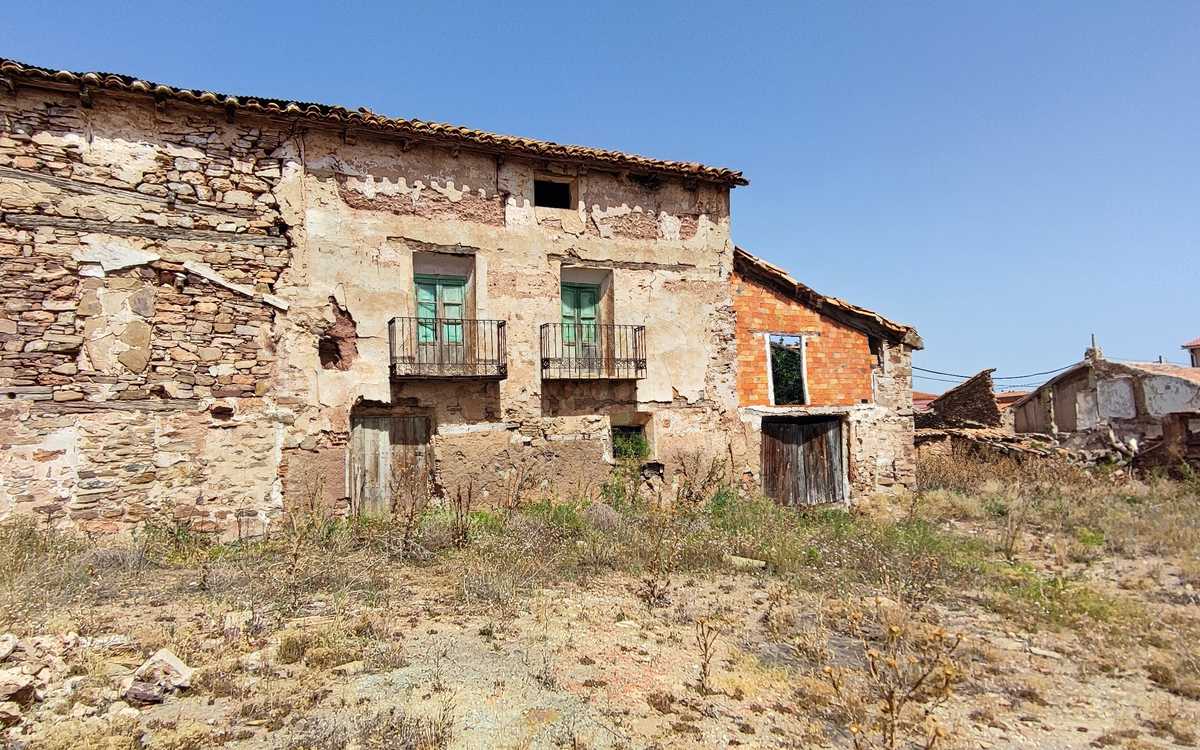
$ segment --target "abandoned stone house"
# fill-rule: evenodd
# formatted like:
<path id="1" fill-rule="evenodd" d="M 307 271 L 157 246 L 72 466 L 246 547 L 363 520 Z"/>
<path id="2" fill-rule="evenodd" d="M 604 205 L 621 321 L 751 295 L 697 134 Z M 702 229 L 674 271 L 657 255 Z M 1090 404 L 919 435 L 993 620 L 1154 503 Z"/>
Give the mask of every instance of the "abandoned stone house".
<path id="1" fill-rule="evenodd" d="M 116 530 L 166 512 L 204 529 L 256 533 L 294 503 L 321 502 L 346 511 L 386 511 L 397 482 L 427 475 L 442 494 L 468 489 L 479 503 L 503 502 L 528 487 L 567 495 L 595 490 L 613 461 L 613 429 L 642 433 L 652 460 L 669 480 L 685 453 L 731 457 L 736 471 L 788 501 L 799 494 L 764 476 L 764 458 L 783 461 L 787 481 L 797 483 L 796 461 L 823 462 L 822 500 L 912 481 L 910 351 L 921 343 L 914 330 L 808 289 L 730 243 L 729 191 L 747 182 L 737 171 L 513 137 L 335 107 L 180 89 L 119 75 L 57 71 L 0 59 L 0 291 L 0 518 L 22 511 L 96 531 Z M 789 338 L 801 358 L 799 395 L 781 403 L 764 377 L 776 333 Z"/>
<path id="2" fill-rule="evenodd" d="M 1105 359 L 1101 350 L 1094 346 L 1087 351 L 1083 360 L 1060 373 L 1014 404 L 1016 433 L 1060 434 L 1080 446 L 1093 437 L 1107 439 L 1110 431 L 1116 440 L 1131 446 L 1134 452 L 1163 437 L 1165 424 L 1174 415 L 1181 415 L 1191 422 L 1200 422 L 1200 369 L 1164 363 L 1119 362 Z M 1200 435 L 1200 424 L 1193 430 Z"/>

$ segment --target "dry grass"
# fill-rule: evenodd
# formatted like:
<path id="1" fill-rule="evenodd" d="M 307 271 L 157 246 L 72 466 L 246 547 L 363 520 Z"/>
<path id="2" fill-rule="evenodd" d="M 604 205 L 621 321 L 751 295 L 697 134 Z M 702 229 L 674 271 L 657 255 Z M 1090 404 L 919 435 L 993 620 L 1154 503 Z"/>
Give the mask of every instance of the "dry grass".
<path id="1" fill-rule="evenodd" d="M 922 456 L 918 464 L 919 512 L 928 518 L 985 522 L 993 531 L 994 536 L 1003 547 L 1006 535 L 1016 538 L 1010 545 L 1010 557 L 1016 557 L 1024 539 L 1052 533 L 1078 542 L 1089 557 L 1097 551 L 1129 557 L 1151 554 L 1166 556 L 1180 554 L 1193 560 L 1200 545 L 1200 496 L 1194 483 L 1157 477 L 1135 479 L 1101 469 L 1089 471 L 1072 464 L 1043 459 L 1019 461 L 1011 457 L 990 457 L 960 447 L 946 453 Z"/>
<path id="2" fill-rule="evenodd" d="M 284 747 L 288 750 L 340 750 L 347 747 L 355 747 L 364 750 L 437 750 L 448 747 L 454 736 L 454 707 L 452 702 L 444 702 L 437 714 L 430 717 L 418 717 L 396 708 L 348 720 L 332 720 L 326 717 L 303 720 L 293 732 L 291 738 Z"/>
<path id="3" fill-rule="evenodd" d="M 1044 632 L 1074 639 L 1079 679 L 1133 673 L 1148 677 L 1164 708 L 1138 725 L 1141 732 L 1183 744 L 1200 685 L 1196 619 L 1187 613 L 1186 584 L 1200 579 L 1200 516 L 1194 483 L 1086 472 L 1077 467 L 954 454 L 920 463 L 921 492 L 872 513 L 870 506 L 797 512 L 730 488 L 721 461 L 693 460 L 673 502 L 639 496 L 627 476 L 605 487 L 606 504 L 592 499 L 511 504 L 501 509 L 472 509 L 469 491 L 455 507 L 439 507 L 411 494 L 394 520 L 340 519 L 315 511 L 295 514 L 265 538 L 223 543 L 176 523 L 151 524 L 130 538 L 92 540 L 19 519 L 0 524 L 0 632 L 125 632 L 144 653 L 166 646 L 199 670 L 193 692 L 238 703 L 239 720 L 287 732 L 289 747 L 444 747 L 454 733 L 452 707 L 433 717 L 386 711 L 343 723 L 309 720 L 330 708 L 326 699 L 303 681 L 329 682 L 331 668 L 360 661 L 365 672 L 386 673 L 405 668 L 410 658 L 428 667 L 432 695 L 453 696 L 453 644 L 407 651 L 400 617 L 414 576 L 436 589 L 435 606 L 489 617 L 489 637 L 506 632 L 550 590 L 616 579 L 648 607 L 636 616 L 685 629 L 669 646 L 689 652 L 688 677 L 700 690 L 653 696 L 654 710 L 675 714 L 691 735 L 709 703 L 745 694 L 794 695 L 832 740 L 862 747 L 939 746 L 948 740 L 940 716 L 948 702 L 986 680 L 1011 710 L 1042 707 L 1053 687 L 1007 672 L 1005 656 L 940 630 L 938 617 L 952 611 L 984 614 L 1016 633 Z M 731 555 L 763 562 L 752 574 L 765 597 L 752 621 L 715 625 L 686 610 L 694 579 L 729 575 Z M 96 605 L 122 598 L 186 600 L 195 617 L 122 623 Z M 139 736 L 119 722 L 65 746 L 64 723 L 49 733 L 45 747 L 135 747 Z M 545 650 L 527 666 L 532 679 L 547 690 L 564 690 L 561 653 Z M 219 739 L 182 727 L 158 727 L 154 740 L 202 747 Z M 225 612 L 254 609 L 248 632 L 224 633 Z M 111 686 L 81 662 L 83 701 Z M 779 661 L 761 662 L 746 645 L 753 638 L 769 640 Z M 971 723 L 987 726 L 1004 720 L 996 706 L 980 706 Z M 1178 609 L 1174 620 L 1162 617 L 1156 596 Z M 1155 568 L 1133 566 L 1147 556 L 1160 560 Z M 1135 573 L 1104 573 L 1119 562 Z M 252 650 L 263 666 L 245 666 Z"/>

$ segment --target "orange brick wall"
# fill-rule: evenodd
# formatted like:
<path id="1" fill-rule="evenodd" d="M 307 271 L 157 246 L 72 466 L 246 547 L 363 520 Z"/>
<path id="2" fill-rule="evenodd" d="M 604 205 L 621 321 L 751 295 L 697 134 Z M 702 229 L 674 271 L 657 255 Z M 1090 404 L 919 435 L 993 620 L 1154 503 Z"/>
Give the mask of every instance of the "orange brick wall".
<path id="1" fill-rule="evenodd" d="M 825 406 L 858 404 L 872 399 L 872 368 L 876 360 L 869 350 L 868 335 L 820 315 L 802 304 L 735 272 L 732 279 L 734 294 L 738 364 L 737 384 L 739 404 L 745 406 L 770 405 L 768 385 L 769 367 L 763 333 L 800 334 L 818 334 L 806 341 L 806 367 L 810 405 Z"/>

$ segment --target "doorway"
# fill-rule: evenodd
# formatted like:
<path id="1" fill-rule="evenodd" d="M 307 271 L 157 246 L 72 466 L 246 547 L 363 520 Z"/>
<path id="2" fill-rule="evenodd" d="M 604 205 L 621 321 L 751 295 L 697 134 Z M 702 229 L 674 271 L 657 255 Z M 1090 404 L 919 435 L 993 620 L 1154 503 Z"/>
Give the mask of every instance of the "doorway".
<path id="1" fill-rule="evenodd" d="M 845 466 L 843 453 L 842 422 L 838 417 L 765 418 L 762 425 L 762 476 L 764 493 L 778 503 L 791 506 L 805 506 L 844 502 L 846 498 Z"/>
<path id="2" fill-rule="evenodd" d="M 432 466 L 430 446 L 430 421 L 428 417 L 365 413 L 352 415 L 349 469 L 351 508 L 358 515 L 379 516 L 391 515 L 398 503 L 410 502 L 429 491 L 432 481 Z"/>

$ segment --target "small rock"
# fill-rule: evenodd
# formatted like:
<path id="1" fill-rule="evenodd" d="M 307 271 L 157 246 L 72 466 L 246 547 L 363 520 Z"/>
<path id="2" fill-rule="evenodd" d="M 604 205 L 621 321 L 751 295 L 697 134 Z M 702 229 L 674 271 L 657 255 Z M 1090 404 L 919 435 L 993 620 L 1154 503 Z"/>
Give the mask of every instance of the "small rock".
<path id="1" fill-rule="evenodd" d="M 1054 651 L 1034 646 L 1030 646 L 1028 650 L 1031 654 L 1055 660 L 1059 660 L 1063 658 L 1063 655 Z"/>
<path id="2" fill-rule="evenodd" d="M 724 561 L 736 570 L 746 572 L 765 570 L 767 566 L 766 561 L 726 554 Z"/>
<path id="3" fill-rule="evenodd" d="M 82 675 L 78 675 L 65 679 L 62 684 L 62 689 L 69 695 L 73 695 L 86 680 L 86 676 Z"/>
<path id="4" fill-rule="evenodd" d="M 242 656 L 238 660 L 239 665 L 245 672 L 256 673 L 263 670 L 267 665 L 267 661 L 266 656 L 261 649 Z"/>
<path id="5" fill-rule="evenodd" d="M 0 671 L 0 701 L 9 701 L 18 703 L 22 705 L 26 705 L 36 699 L 36 690 L 33 677 L 15 669 Z"/>
<path id="6" fill-rule="evenodd" d="M 132 707 L 127 703 L 123 701 L 116 701 L 109 705 L 106 714 L 110 719 L 127 718 L 133 719 L 138 717 L 141 712 L 137 709 Z"/>
<path id="7" fill-rule="evenodd" d="M 0 636 L 0 662 L 6 660 L 13 652 L 17 648 L 18 640 L 16 636 L 10 633 Z"/>
<path id="8" fill-rule="evenodd" d="M 145 704 L 153 704 L 163 702 L 165 695 L 165 691 L 163 687 L 159 685 L 135 680 L 124 693 L 124 698 L 132 703 Z"/>
<path id="9" fill-rule="evenodd" d="M 102 650 L 110 650 L 117 651 L 127 649 L 133 645 L 133 641 L 129 636 L 117 634 L 107 634 L 92 638 L 89 644 L 91 648 Z"/>
<path id="10" fill-rule="evenodd" d="M 135 681 L 147 682 L 161 685 L 167 688 L 178 689 L 187 689 L 190 685 L 194 670 L 186 665 L 170 650 L 164 648 L 157 652 L 143 663 L 134 673 Z"/>
<path id="11" fill-rule="evenodd" d="M 11 701 L 0 702 L 0 727 L 6 727 L 14 725 L 20 722 L 22 717 L 21 711 L 21 707 L 18 703 Z"/>
<path id="12" fill-rule="evenodd" d="M 360 674 L 364 671 L 365 667 L 364 662 L 360 660 L 357 660 L 334 667 L 331 671 L 336 674 L 344 676 L 350 676 Z"/>

